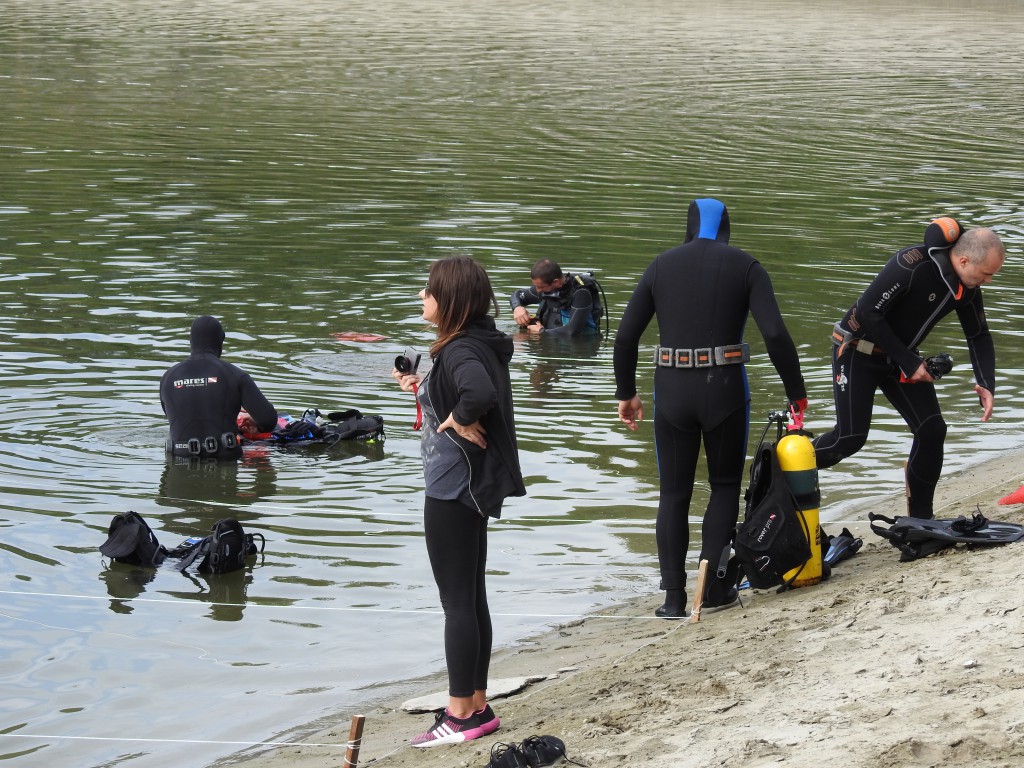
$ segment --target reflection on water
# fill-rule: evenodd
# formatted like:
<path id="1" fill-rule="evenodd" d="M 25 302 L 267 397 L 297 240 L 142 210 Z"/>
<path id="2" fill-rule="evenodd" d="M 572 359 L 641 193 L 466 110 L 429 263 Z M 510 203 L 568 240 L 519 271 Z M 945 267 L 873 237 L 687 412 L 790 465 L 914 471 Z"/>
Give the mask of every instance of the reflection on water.
<path id="1" fill-rule="evenodd" d="M 893 251 L 916 240 L 936 214 L 996 227 L 1009 246 L 1009 262 L 985 297 L 998 351 L 997 419 L 982 426 L 972 392 L 966 346 L 954 321 L 939 326 L 923 352 L 949 351 L 958 365 L 937 387 L 950 430 L 946 467 L 952 470 L 1021 443 L 1024 301 L 1021 135 L 1014 120 L 1024 96 L 1013 52 L 1024 44 L 1015 3 L 810 3 L 624 4 L 386 0 L 382 3 L 207 3 L 9 0 L 0 19 L 0 375 L 0 563 L 3 567 L 0 752 L 11 763 L 179 765 L 196 759 L 182 738 L 243 742 L 266 740 L 308 721 L 357 708 L 443 665 L 437 596 L 419 537 L 422 481 L 414 401 L 388 378 L 395 354 L 431 343 L 416 299 L 431 259 L 459 248 L 482 260 L 503 295 L 527 282 L 530 265 L 544 256 L 576 270 L 594 270 L 608 296 L 612 334 L 570 341 L 517 334 L 512 374 L 528 498 L 512 500 L 491 533 L 490 577 L 498 643 L 510 643 L 550 621 L 656 587 L 653 532 L 657 470 L 650 422 L 629 434 L 615 420 L 610 346 L 620 311 L 649 260 L 681 239 L 691 197 L 719 195 L 731 208 L 734 241 L 767 265 L 803 359 L 813 431 L 831 427 L 829 330 Z M 288 451 L 251 448 L 236 466 L 166 462 L 157 386 L 162 371 L 187 353 L 187 324 L 205 312 L 225 319 L 227 358 L 242 365 L 282 411 L 358 409 L 386 417 L 387 442 Z M 97 553 L 113 514 L 139 511 L 169 547 L 229 516 L 268 538 L 266 556 L 228 579 L 105 565 Z M 896 412 L 880 400 L 868 448 L 821 476 L 826 517 L 867 496 L 899 491 L 910 438 Z M 784 395 L 755 330 L 750 332 L 754 427 Z M 207 698 L 243 703 L 209 719 L 202 708 L 181 707 L 183 693 L 202 690 Z M 137 730 L 141 714 L 149 745 L 102 740 Z M 379 334 L 378 342 L 338 336 L 348 331 Z M 699 477 L 694 504 L 706 502 L 707 478 Z M 208 762 L 236 748 L 209 744 Z M 641 371 L 641 391 L 650 395 L 650 369 Z M 498 321 L 514 334 L 510 309 Z"/>
<path id="2" fill-rule="evenodd" d="M 155 501 L 158 505 L 175 510 L 176 514 L 165 521 L 164 529 L 188 537 L 199 531 L 208 531 L 219 518 L 234 517 L 244 524 L 258 520 L 259 516 L 251 511 L 254 504 L 274 497 L 277 491 L 277 471 L 268 446 L 250 446 L 245 449 L 244 457 L 236 462 L 221 462 L 166 455 Z"/>

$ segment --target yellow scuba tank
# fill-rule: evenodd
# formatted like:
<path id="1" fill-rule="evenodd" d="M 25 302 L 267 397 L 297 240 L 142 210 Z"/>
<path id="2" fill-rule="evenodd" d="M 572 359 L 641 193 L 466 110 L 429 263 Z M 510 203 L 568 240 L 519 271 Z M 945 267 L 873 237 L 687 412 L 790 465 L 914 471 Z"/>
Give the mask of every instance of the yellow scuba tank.
<path id="1" fill-rule="evenodd" d="M 811 586 L 820 583 L 822 575 L 822 555 L 819 534 L 819 514 L 820 496 L 816 460 L 812 442 L 801 429 L 791 431 L 779 440 L 776 446 L 776 453 L 780 468 L 799 506 L 799 513 L 804 523 L 804 529 L 808 536 L 811 553 L 810 559 L 802 566 L 793 569 L 785 574 L 785 581 L 792 579 L 791 587 Z"/>

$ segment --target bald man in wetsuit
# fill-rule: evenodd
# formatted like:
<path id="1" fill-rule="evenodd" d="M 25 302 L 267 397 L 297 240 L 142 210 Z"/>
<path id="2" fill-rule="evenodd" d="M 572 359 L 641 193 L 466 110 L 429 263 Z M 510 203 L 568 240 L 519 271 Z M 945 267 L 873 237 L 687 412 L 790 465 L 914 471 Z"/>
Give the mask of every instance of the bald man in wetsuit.
<path id="1" fill-rule="evenodd" d="M 818 468 L 827 468 L 858 451 L 866 443 L 876 390 L 880 389 L 910 427 L 914 437 L 906 469 L 908 516 L 932 519 L 934 494 L 941 473 L 946 424 L 942 417 L 933 381 L 938 373 L 917 349 L 940 319 L 955 311 L 966 338 L 976 382 L 974 388 L 983 410 L 982 421 L 988 421 L 993 410 L 995 385 L 995 351 L 985 316 L 981 286 L 990 282 L 1002 267 L 1006 251 L 998 236 L 987 227 L 965 231 L 953 218 L 938 218 L 925 229 L 925 243 L 902 248 L 891 258 L 833 330 L 832 368 L 837 422 L 834 428 L 813 440 Z"/>
<path id="2" fill-rule="evenodd" d="M 703 441 L 711 494 L 703 519 L 700 560 L 710 560 L 704 608 L 725 607 L 737 601 L 736 572 L 732 569 L 721 578 L 717 573 L 737 522 L 749 420 L 750 392 L 744 364 L 749 358 L 749 348 L 742 337 L 748 315 L 752 315 L 764 339 L 770 359 L 780 375 L 791 404 L 802 413 L 808 403 L 796 348 L 784 324 L 767 271 L 749 253 L 729 245 L 730 224 L 727 208 L 718 200 L 704 197 L 689 204 L 685 242 L 659 255 L 646 269 L 625 310 L 614 343 L 614 367 L 619 419 L 635 432 L 643 416 L 643 404 L 635 386 L 639 338 L 656 314 L 661 342 L 655 351 L 655 397 L 654 428 L 660 480 L 660 493 L 656 530 L 662 589 L 666 592 L 665 603 L 654 612 L 660 617 L 672 620 L 686 615 L 685 562 L 689 544 L 688 516 L 698 458 Z"/>
<path id="3" fill-rule="evenodd" d="M 225 332 L 219 320 L 204 314 L 193 321 L 190 332 L 191 356 L 164 372 L 160 384 L 160 398 L 162 407 L 170 422 L 170 433 L 167 443 L 167 452 L 177 456 L 223 460 L 241 458 L 242 450 L 237 438 L 237 418 L 241 409 L 245 407 L 258 432 L 268 432 L 277 425 L 277 412 L 249 375 L 236 366 L 221 359 Z"/>

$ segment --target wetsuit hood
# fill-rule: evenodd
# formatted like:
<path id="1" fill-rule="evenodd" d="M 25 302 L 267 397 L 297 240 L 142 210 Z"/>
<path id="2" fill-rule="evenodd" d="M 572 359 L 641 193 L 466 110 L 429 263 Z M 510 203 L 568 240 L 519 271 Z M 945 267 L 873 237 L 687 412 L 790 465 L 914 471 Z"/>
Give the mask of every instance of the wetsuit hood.
<path id="1" fill-rule="evenodd" d="M 937 267 L 941 277 L 948 288 L 951 296 L 958 301 L 964 296 L 965 287 L 961 282 L 951 262 L 951 253 L 949 248 L 928 248 L 928 255 Z"/>
<path id="2" fill-rule="evenodd" d="M 514 345 L 511 337 L 496 328 L 494 318 L 489 315 L 470 322 L 466 327 L 465 336 L 482 342 L 494 350 L 499 359 L 506 364 L 510 361 L 513 355 Z"/>
<path id="3" fill-rule="evenodd" d="M 688 243 L 697 238 L 711 239 L 724 243 L 728 243 L 730 234 L 730 224 L 728 212 L 725 204 L 715 198 L 700 198 L 692 201 L 688 208 L 686 234 L 684 242 Z"/>
<path id="4" fill-rule="evenodd" d="M 951 262 L 951 253 L 952 249 L 966 230 L 954 219 L 950 217 L 944 217 L 933 220 L 925 230 L 924 247 L 927 254 L 937 266 L 941 276 L 954 299 L 959 300 L 963 295 L 965 288 L 962 284 Z"/>
<path id="5" fill-rule="evenodd" d="M 218 319 L 211 316 L 204 315 L 196 318 L 192 324 L 190 334 L 190 344 L 192 353 L 210 353 L 221 357 L 225 334 L 222 324 Z"/>

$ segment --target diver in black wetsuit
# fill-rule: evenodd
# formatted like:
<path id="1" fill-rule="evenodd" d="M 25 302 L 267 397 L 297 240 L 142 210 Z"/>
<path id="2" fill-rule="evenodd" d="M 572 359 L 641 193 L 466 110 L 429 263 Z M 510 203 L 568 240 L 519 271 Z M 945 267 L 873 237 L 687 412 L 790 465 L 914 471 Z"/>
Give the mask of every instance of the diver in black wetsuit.
<path id="1" fill-rule="evenodd" d="M 590 275 L 584 274 L 563 273 L 559 265 L 550 259 L 541 259 L 535 263 L 531 271 L 532 286 L 512 292 L 510 299 L 514 319 L 518 325 L 536 333 L 541 332 L 574 336 L 587 332 L 599 333 L 599 324 L 604 311 L 600 300 L 598 283 Z M 527 305 L 539 304 L 536 321 L 532 321 Z"/>
<path id="2" fill-rule="evenodd" d="M 259 431 L 268 431 L 276 427 L 277 415 L 274 407 L 261 392 L 250 376 L 239 368 L 220 359 L 225 335 L 221 322 L 214 317 L 203 315 L 194 320 L 190 330 L 191 356 L 167 370 L 161 378 L 160 387 L 161 405 L 170 422 L 170 432 L 166 450 L 176 456 L 190 456 L 198 458 L 237 459 L 243 455 L 237 439 L 237 419 L 240 409 L 245 407 Z"/>
<path id="3" fill-rule="evenodd" d="M 700 446 L 703 439 L 711 494 L 703 520 L 701 558 L 711 562 L 704 607 L 726 606 L 736 601 L 736 575 L 716 576 L 737 521 L 748 430 L 750 394 L 744 364 L 749 358 L 749 348 L 742 340 L 748 314 L 752 314 L 765 342 L 771 360 L 782 379 L 792 406 L 802 412 L 808 403 L 797 352 L 780 313 L 769 276 L 760 263 L 744 251 L 729 245 L 729 217 L 721 201 L 705 198 L 690 203 L 685 243 L 661 254 L 646 269 L 625 310 L 614 344 L 614 366 L 619 419 L 634 431 L 643 415 L 643 405 L 635 387 L 639 338 L 656 313 L 661 343 L 656 351 L 654 428 L 660 480 L 660 496 L 656 529 L 662 589 L 666 590 L 666 601 L 655 614 L 668 619 L 686 616 L 685 563 L 689 543 L 688 516 Z"/>
<path id="4" fill-rule="evenodd" d="M 995 356 L 993 343 L 985 318 L 981 288 L 999 271 L 1005 258 L 1005 250 L 996 233 L 984 228 L 964 232 L 955 220 L 943 217 L 926 228 L 925 243 L 898 250 L 834 329 L 832 357 L 834 395 L 837 419 L 835 428 L 813 440 L 818 468 L 828 468 L 863 447 L 870 427 L 875 392 L 879 388 L 908 424 L 914 436 L 906 471 L 909 516 L 932 518 L 934 491 L 941 473 L 946 425 L 941 415 L 932 376 L 917 349 L 939 320 L 955 310 L 968 344 L 978 394 L 983 410 L 982 422 L 990 418 L 994 402 Z"/>

